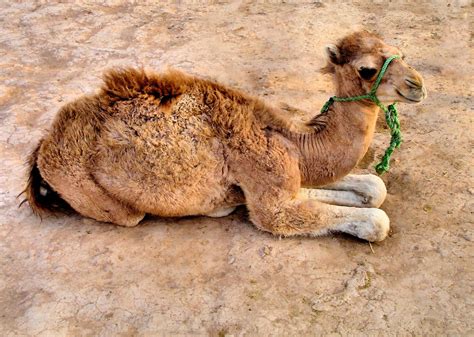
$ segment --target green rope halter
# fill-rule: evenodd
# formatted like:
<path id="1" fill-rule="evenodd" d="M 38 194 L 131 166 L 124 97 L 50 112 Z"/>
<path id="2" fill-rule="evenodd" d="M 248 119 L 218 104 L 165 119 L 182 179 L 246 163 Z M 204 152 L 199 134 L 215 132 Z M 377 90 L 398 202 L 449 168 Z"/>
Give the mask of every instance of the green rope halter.
<path id="1" fill-rule="evenodd" d="M 321 110 L 321 113 L 326 113 L 333 102 L 348 102 L 357 101 L 365 99 L 368 99 L 372 101 L 384 111 L 386 122 L 390 129 L 391 137 L 390 144 L 386 150 L 380 162 L 375 167 L 377 173 L 382 174 L 390 169 L 390 158 L 395 148 L 399 148 L 402 142 L 402 138 L 400 128 L 400 124 L 396 107 L 396 103 L 392 104 L 387 107 L 380 102 L 376 95 L 376 92 L 385 73 L 390 63 L 395 59 L 401 57 L 398 55 L 393 55 L 387 59 L 383 65 L 373 86 L 368 94 L 351 97 L 340 97 L 332 96 L 324 105 Z"/>

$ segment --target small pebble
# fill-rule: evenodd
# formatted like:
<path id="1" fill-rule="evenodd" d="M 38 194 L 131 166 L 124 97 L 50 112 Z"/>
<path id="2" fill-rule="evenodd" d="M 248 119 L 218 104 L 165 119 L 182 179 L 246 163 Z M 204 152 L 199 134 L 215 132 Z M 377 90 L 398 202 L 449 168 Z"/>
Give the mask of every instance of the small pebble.
<path id="1" fill-rule="evenodd" d="M 261 247 L 258 251 L 259 256 L 263 258 L 264 257 L 267 255 L 270 255 L 272 250 L 272 247 L 266 246 L 262 246 L 264 247 Z"/>

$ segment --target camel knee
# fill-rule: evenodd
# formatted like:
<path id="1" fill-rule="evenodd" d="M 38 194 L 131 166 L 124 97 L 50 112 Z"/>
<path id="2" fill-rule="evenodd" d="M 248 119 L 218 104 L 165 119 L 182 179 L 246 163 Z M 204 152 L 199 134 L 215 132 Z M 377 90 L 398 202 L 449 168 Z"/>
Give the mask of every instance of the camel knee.
<path id="1" fill-rule="evenodd" d="M 251 210 L 249 215 L 250 219 L 254 226 L 263 231 L 271 233 L 275 235 L 287 236 L 288 232 L 285 225 L 283 219 L 278 219 L 277 215 L 262 209 Z"/>
<path id="2" fill-rule="evenodd" d="M 273 234 L 279 236 L 312 235 L 321 235 L 325 234 L 324 227 L 325 216 L 320 214 L 321 204 L 314 200 L 300 200 L 297 199 L 289 201 L 281 202 L 281 205 L 277 207 L 261 207 L 250 210 L 250 219 L 255 226 L 259 229 Z"/>

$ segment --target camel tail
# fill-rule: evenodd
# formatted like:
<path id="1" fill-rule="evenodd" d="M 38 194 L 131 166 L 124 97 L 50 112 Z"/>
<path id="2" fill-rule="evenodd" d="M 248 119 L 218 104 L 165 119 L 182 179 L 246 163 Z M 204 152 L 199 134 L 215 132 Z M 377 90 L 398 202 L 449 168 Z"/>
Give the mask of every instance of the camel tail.
<path id="1" fill-rule="evenodd" d="M 37 163 L 38 156 L 41 143 L 41 141 L 28 158 L 27 166 L 28 164 L 28 178 L 25 190 L 20 195 L 24 193 L 27 197 L 20 203 L 20 207 L 26 200 L 35 214 L 40 215 L 49 212 L 53 212 L 69 210 L 70 206 L 62 199 L 58 193 L 54 191 L 50 185 L 42 178 Z"/>

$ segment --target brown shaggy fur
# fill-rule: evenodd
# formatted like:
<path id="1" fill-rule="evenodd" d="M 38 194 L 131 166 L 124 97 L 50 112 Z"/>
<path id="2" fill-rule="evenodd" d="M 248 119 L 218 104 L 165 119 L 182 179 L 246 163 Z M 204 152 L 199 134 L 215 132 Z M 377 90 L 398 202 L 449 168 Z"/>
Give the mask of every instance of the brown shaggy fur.
<path id="1" fill-rule="evenodd" d="M 338 63 L 340 65 L 348 63 L 353 60 L 359 57 L 365 53 L 372 53 L 375 48 L 383 48 L 383 43 L 378 35 L 365 31 L 363 31 L 356 34 L 352 34 L 340 40 L 337 46 L 340 52 Z M 372 42 L 371 44 L 367 44 L 366 42 L 369 38 Z"/>
<path id="2" fill-rule="evenodd" d="M 85 216 L 125 226 L 135 226 L 147 213 L 163 216 L 209 215 L 218 216 L 227 214 L 237 205 L 246 204 L 252 221 L 258 228 L 280 235 L 317 235 L 336 230 L 344 231 L 368 240 L 382 240 L 389 225 L 384 212 L 377 209 L 357 209 L 324 204 L 317 201 L 298 197 L 300 186 L 314 187 L 331 183 L 347 174 L 363 156 L 371 140 L 379 108 L 367 102 L 359 103 L 334 104 L 328 113 L 314 117 L 308 124 L 295 122 L 284 109 L 276 108 L 257 98 L 214 82 L 194 77 L 175 70 L 157 74 L 139 69 L 126 68 L 108 71 L 104 76 L 104 84 L 98 94 L 83 97 L 62 107 L 55 119 L 50 132 L 43 138 L 30 158 L 30 173 L 26 190 L 27 199 L 34 211 L 52 210 L 68 205 Z M 365 62 L 364 55 L 369 52 L 374 67 L 379 67 L 385 56 L 397 49 L 386 45 L 375 36 L 364 32 L 354 34 L 340 42 L 337 53 L 341 58 L 332 64 L 339 93 L 346 95 L 365 92 L 370 85 L 359 78 L 354 62 Z M 398 59 L 386 74 L 407 95 L 420 97 L 422 85 L 421 77 Z M 402 100 L 393 90 L 393 86 L 385 80 L 378 94 L 387 101 Z M 420 80 L 420 90 L 402 87 L 406 76 Z"/>

